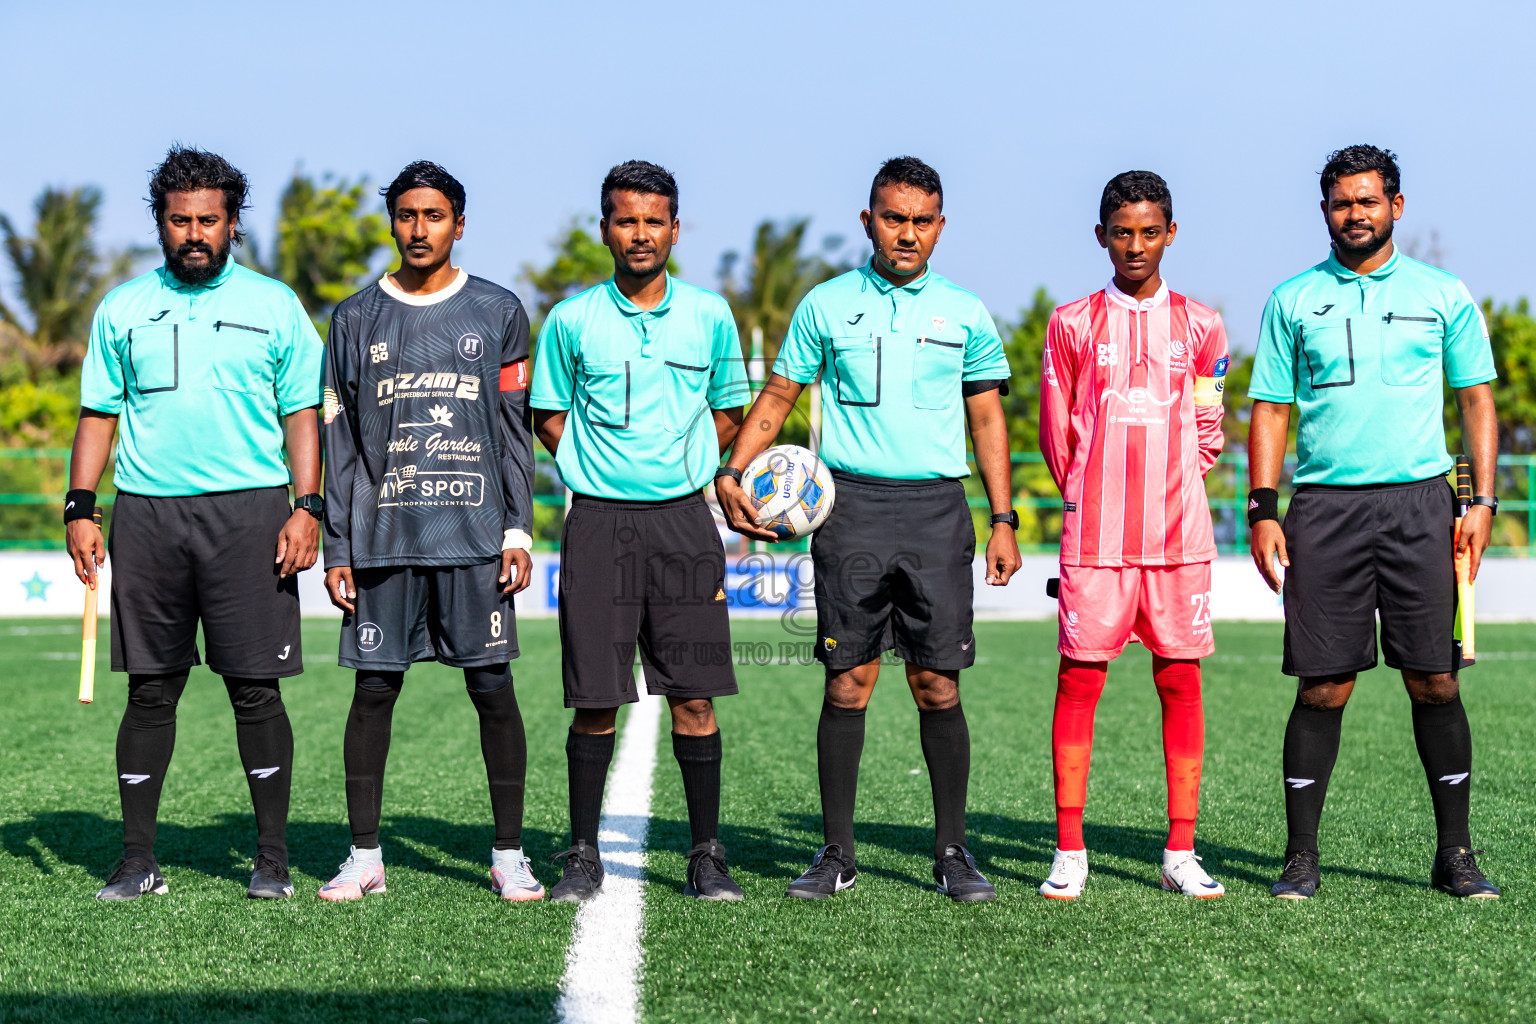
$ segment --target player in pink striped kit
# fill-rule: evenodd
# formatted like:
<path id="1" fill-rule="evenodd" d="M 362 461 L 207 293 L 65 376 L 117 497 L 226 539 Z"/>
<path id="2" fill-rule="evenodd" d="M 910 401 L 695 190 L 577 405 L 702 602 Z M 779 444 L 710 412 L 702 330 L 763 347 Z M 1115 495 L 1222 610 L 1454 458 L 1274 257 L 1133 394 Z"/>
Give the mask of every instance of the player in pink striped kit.
<path id="1" fill-rule="evenodd" d="M 1041 895 L 1071 899 L 1080 894 L 1088 872 L 1082 828 L 1094 713 L 1108 665 L 1134 639 L 1154 655 L 1154 678 L 1162 704 L 1170 824 L 1161 882 L 1165 889 L 1208 899 L 1225 891 L 1202 870 L 1192 848 L 1204 738 L 1198 659 L 1214 652 L 1210 623 L 1210 562 L 1216 551 L 1203 480 L 1222 448 L 1222 385 L 1228 362 L 1226 334 L 1218 312 L 1169 290 L 1159 274 L 1161 258 L 1177 232 L 1166 182 L 1147 171 L 1120 174 L 1105 187 L 1096 232 L 1115 268 L 1107 288 L 1055 310 L 1047 330 L 1040 409 L 1040 446 L 1063 499 L 1059 628 L 1060 667 L 1053 734 L 1059 848 Z"/>

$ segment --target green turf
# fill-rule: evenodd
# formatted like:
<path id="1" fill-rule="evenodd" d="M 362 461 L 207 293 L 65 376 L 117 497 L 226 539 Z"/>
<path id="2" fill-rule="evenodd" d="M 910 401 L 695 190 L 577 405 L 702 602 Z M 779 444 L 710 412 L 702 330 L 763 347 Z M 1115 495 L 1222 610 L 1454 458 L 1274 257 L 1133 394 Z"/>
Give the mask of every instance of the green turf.
<path id="1" fill-rule="evenodd" d="M 1195 902 L 1156 887 L 1165 823 L 1158 709 L 1146 653 L 1135 647 L 1114 666 L 1098 715 L 1086 830 L 1093 872 L 1085 897 L 1068 904 L 1037 896 L 1054 844 L 1049 745 L 1054 673 L 1054 623 L 978 625 L 979 664 L 962 682 L 974 749 L 969 820 L 973 850 L 1000 893 L 995 904 L 956 906 L 934 894 L 931 879 L 932 809 L 913 708 L 898 668 L 887 668 L 871 708 L 857 816 L 861 878 L 854 893 L 815 905 L 782 897 L 821 840 L 813 745 L 822 686 L 814 667 L 741 668 L 742 695 L 720 702 L 726 755 L 723 836 L 748 897 L 744 904 L 702 906 L 681 897 L 679 882 L 688 835 L 679 776 L 664 744 L 658 763 L 646 923 L 644 996 L 647 1021 L 1381 1021 L 1529 1020 L 1536 1015 L 1536 984 L 1529 964 L 1533 936 L 1533 737 L 1536 701 L 1527 679 L 1536 653 L 1536 626 L 1484 627 L 1484 662 L 1464 676 L 1477 753 L 1472 827 L 1489 875 L 1508 892 L 1499 902 L 1457 901 L 1427 888 L 1433 822 L 1400 681 L 1383 669 L 1364 676 L 1345 719 L 1344 741 L 1323 824 L 1324 886 L 1319 897 L 1298 905 L 1267 897 L 1285 843 L 1279 752 L 1293 686 L 1280 675 L 1278 626 L 1217 625 L 1218 652 L 1206 669 L 1207 754 L 1197 844 L 1209 871 L 1229 888 L 1221 900 Z M 776 626 L 738 626 L 737 639 L 779 640 Z"/>
<path id="2" fill-rule="evenodd" d="M 90 899 L 121 850 L 113 748 L 126 677 L 108 675 L 103 653 L 95 705 L 77 705 L 78 623 L 0 622 L 6 653 L 0 669 L 0 1021 L 429 1021 L 548 1020 L 556 994 L 573 916 L 570 905 L 503 903 L 489 891 L 486 874 L 493 835 L 476 719 L 458 672 L 427 664 L 411 670 L 396 713 L 382 828 L 390 891 L 354 904 L 325 904 L 313 895 L 347 853 L 341 742 L 353 674 L 335 666 L 337 624 L 315 621 L 305 625 L 306 674 L 282 685 L 296 735 L 295 785 L 289 830 L 296 898 L 273 903 L 245 899 L 255 827 L 224 688 L 206 669 L 195 669 L 179 717 L 176 753 L 166 785 L 156 850 L 172 894 L 113 906 Z M 564 732 L 555 623 L 521 623 L 524 658 L 514 667 L 531 750 L 524 848 L 540 859 L 566 838 Z M 557 877 L 553 865 L 535 860 L 546 885 Z"/>
<path id="3" fill-rule="evenodd" d="M 931 803 L 910 701 L 894 668 L 872 705 L 859 812 L 861 879 L 855 893 L 815 906 L 781 897 L 820 839 L 813 756 L 820 674 L 811 667 L 741 667 L 742 695 L 720 702 L 727 754 L 723 837 L 749 898 L 743 905 L 698 905 L 679 894 L 688 837 L 680 784 L 665 728 L 660 739 L 646 923 L 644 1008 L 647 1021 L 754 1020 L 1094 1021 L 1521 1020 L 1536 1017 L 1532 972 L 1533 750 L 1536 706 L 1526 672 L 1536 658 L 1536 626 L 1484 627 L 1484 663 L 1465 676 L 1477 750 L 1473 831 L 1489 873 L 1509 894 L 1497 903 L 1459 903 L 1426 888 L 1431 819 L 1401 686 L 1383 670 L 1366 676 L 1346 717 L 1344 746 L 1324 822 L 1325 886 L 1318 899 L 1292 906 L 1265 897 L 1284 842 L 1278 754 L 1290 689 L 1278 672 L 1278 627 L 1223 625 L 1207 673 L 1208 752 L 1198 844 L 1229 896 L 1199 904 L 1156 890 L 1164 801 L 1156 699 L 1139 649 L 1116 665 L 1100 711 L 1086 831 L 1095 871 L 1084 899 L 1064 905 L 1034 895 L 1053 848 L 1048 740 L 1054 658 L 1049 624 L 979 625 L 980 664 L 964 678 L 973 741 L 972 846 L 1001 895 L 993 905 L 954 906 L 931 892 Z M 104 906 L 89 898 L 115 859 L 119 834 L 112 748 L 123 682 L 102 672 L 97 705 L 74 704 L 76 626 L 55 621 L 0 624 L 6 652 L 0 667 L 0 1021 L 548 1021 L 556 994 L 572 917 L 570 906 L 504 904 L 490 896 L 483 874 L 491 835 L 474 716 L 456 673 L 425 665 L 413 670 L 397 716 L 383 828 L 391 892 L 358 905 L 324 905 L 312 894 L 347 851 L 340 744 L 351 679 L 334 665 L 334 624 L 306 624 L 309 673 L 285 686 L 299 744 L 290 839 L 299 898 L 273 905 L 243 899 L 254 832 L 223 687 L 199 669 L 185 701 L 158 844 L 172 896 Z M 564 845 L 565 787 L 557 635 L 551 621 L 522 623 L 518 685 L 531 747 L 526 846 L 537 859 Z M 777 625 L 737 624 L 737 639 L 780 641 Z"/>

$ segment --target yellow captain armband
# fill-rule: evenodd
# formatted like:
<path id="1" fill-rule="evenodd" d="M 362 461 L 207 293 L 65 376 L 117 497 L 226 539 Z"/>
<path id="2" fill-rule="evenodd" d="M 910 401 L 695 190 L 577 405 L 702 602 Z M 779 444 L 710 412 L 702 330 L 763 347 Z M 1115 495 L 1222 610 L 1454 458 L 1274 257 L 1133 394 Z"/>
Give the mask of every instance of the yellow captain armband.
<path id="1" fill-rule="evenodd" d="M 1197 406 L 1219 406 L 1223 404 L 1224 375 L 1213 377 L 1195 377 L 1194 400 Z"/>

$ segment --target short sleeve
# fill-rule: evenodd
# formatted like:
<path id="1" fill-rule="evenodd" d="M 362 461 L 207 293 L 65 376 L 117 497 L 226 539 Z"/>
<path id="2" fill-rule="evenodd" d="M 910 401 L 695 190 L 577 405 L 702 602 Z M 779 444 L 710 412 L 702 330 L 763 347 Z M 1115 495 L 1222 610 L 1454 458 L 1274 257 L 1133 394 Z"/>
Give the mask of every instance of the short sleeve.
<path id="1" fill-rule="evenodd" d="M 532 408 L 550 411 L 567 411 L 572 407 L 573 395 L 574 366 L 568 343 L 568 331 L 557 308 L 545 320 L 540 333 L 533 372 L 533 384 L 529 403 Z"/>
<path id="2" fill-rule="evenodd" d="M 1250 399 L 1278 403 L 1291 404 L 1295 399 L 1295 341 L 1292 328 L 1277 295 L 1272 293 L 1263 312 L 1248 395 Z"/>
<path id="3" fill-rule="evenodd" d="M 307 313 L 297 298 L 291 294 L 287 298 L 289 309 L 279 342 L 276 391 L 280 412 L 284 417 L 300 410 L 321 406 L 324 368 L 324 345 Z"/>
<path id="4" fill-rule="evenodd" d="M 1452 304 L 1445 319 L 1444 360 L 1446 376 L 1451 387 L 1458 388 L 1467 387 L 1491 381 L 1497 378 L 1486 322 L 1481 310 L 1472 298 L 1464 283 L 1458 281 L 1451 298 Z"/>
<path id="5" fill-rule="evenodd" d="M 978 301 L 976 318 L 970 330 L 964 356 L 962 381 L 993 380 L 1007 380 L 1011 374 L 1000 335 L 992 317 Z"/>
<path id="6" fill-rule="evenodd" d="M 711 351 L 711 372 L 708 394 L 709 406 L 714 409 L 737 409 L 749 404 L 752 397 L 741 349 L 739 336 L 734 319 L 726 310 L 722 310 L 715 318 Z"/>
<path id="7" fill-rule="evenodd" d="M 1228 342 L 1223 320 L 1219 314 L 1214 314 L 1205 325 L 1194 358 L 1194 369 L 1197 376 L 1206 378 L 1223 377 L 1227 370 Z"/>
<path id="8" fill-rule="evenodd" d="M 821 369 L 824 360 L 826 340 L 815 319 L 814 290 L 802 300 L 795 312 L 774 364 L 772 372 L 800 384 L 807 384 L 814 380 Z"/>
<path id="9" fill-rule="evenodd" d="M 125 384 L 121 353 L 115 332 L 104 304 L 98 306 L 93 319 L 86 356 L 82 365 L 80 405 L 111 416 L 121 413 L 124 401 Z"/>

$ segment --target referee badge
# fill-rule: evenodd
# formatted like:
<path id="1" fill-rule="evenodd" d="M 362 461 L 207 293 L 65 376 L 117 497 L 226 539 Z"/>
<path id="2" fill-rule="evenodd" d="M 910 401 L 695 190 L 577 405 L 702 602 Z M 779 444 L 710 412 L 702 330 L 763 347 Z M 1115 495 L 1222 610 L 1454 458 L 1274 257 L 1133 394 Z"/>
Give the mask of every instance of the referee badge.
<path id="1" fill-rule="evenodd" d="M 932 320 L 933 328 L 935 333 L 942 333 L 944 329 L 946 321 L 944 317 L 934 317 Z"/>

